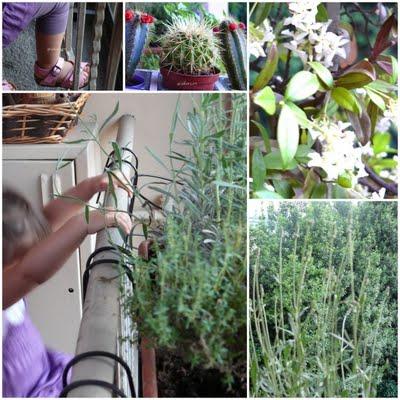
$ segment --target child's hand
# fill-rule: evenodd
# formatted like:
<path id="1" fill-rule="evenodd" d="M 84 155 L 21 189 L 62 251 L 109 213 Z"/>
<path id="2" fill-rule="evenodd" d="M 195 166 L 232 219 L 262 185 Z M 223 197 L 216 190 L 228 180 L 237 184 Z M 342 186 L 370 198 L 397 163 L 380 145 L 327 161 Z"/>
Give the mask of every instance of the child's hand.
<path id="1" fill-rule="evenodd" d="M 87 234 L 93 234 L 107 227 L 119 227 L 127 234 L 131 233 L 132 227 L 132 222 L 130 217 L 127 213 L 110 210 L 104 212 L 98 211 L 94 211 L 90 212 L 89 217 L 89 221 L 87 225 Z"/>
<path id="2" fill-rule="evenodd" d="M 116 176 L 112 176 L 112 182 L 114 186 L 114 187 L 118 187 L 123 189 L 127 192 L 129 197 L 133 197 L 133 191 L 130 182 L 124 176 L 120 170 L 116 170 L 112 173 Z M 105 191 L 107 190 L 109 183 L 110 178 L 108 174 L 106 173 L 103 174 L 96 177 L 97 181 L 97 186 L 98 192 Z"/>

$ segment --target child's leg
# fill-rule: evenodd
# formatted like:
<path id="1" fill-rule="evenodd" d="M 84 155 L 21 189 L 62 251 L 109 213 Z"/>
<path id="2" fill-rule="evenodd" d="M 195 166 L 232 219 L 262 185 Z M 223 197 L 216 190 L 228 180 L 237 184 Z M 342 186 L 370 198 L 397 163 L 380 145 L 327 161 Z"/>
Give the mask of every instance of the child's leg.
<path id="1" fill-rule="evenodd" d="M 5 3 L 3 6 L 3 46 L 6 47 L 11 44 L 33 19 L 37 18 L 36 29 L 36 40 L 37 62 L 35 66 L 35 75 L 40 84 L 42 82 L 48 86 L 54 86 L 62 84 L 64 86 L 72 86 L 72 71 L 73 65 L 69 62 L 61 63 L 56 67 L 57 77 L 50 80 L 53 67 L 55 67 L 60 57 L 61 46 L 67 24 L 69 9 L 69 3 Z M 89 74 L 89 67 L 86 63 L 82 63 L 83 70 L 81 74 L 80 87 L 87 85 Z M 63 82 L 66 77 L 69 77 L 68 82 Z M 57 72 L 58 66 L 61 66 L 61 70 Z M 45 81 L 46 76 L 50 77 Z"/>
<path id="2" fill-rule="evenodd" d="M 39 8 L 37 13 L 36 30 L 36 40 L 37 66 L 42 69 L 49 70 L 53 68 L 58 62 L 60 55 L 62 42 L 68 21 L 69 7 L 69 3 L 39 3 Z M 65 62 L 57 78 L 57 82 L 62 82 L 66 76 L 72 73 L 73 65 L 69 62 Z M 87 82 L 88 79 L 89 67 L 85 66 L 82 72 L 81 80 Z M 39 74 L 39 78 L 44 77 Z"/>

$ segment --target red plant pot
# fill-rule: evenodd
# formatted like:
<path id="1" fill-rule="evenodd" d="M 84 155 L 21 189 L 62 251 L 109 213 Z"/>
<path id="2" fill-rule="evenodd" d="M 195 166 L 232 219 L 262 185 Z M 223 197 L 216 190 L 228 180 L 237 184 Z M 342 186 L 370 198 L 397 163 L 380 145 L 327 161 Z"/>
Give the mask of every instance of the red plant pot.
<path id="1" fill-rule="evenodd" d="M 175 72 L 165 67 L 161 67 L 160 71 L 163 78 L 163 84 L 166 89 L 173 90 L 184 90 L 188 91 L 195 90 L 201 91 L 202 90 L 206 91 L 210 91 L 214 89 L 215 84 L 219 78 L 219 70 L 217 73 L 209 75 L 189 75 Z"/>

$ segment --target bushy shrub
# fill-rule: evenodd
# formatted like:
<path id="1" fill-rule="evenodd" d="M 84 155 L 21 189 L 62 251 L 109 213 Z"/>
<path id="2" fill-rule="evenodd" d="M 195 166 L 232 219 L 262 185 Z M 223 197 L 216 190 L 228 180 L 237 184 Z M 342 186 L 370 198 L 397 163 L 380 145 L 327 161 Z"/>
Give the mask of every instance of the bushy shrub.
<path id="1" fill-rule="evenodd" d="M 250 227 L 250 246 L 252 286 L 251 323 L 251 391 L 254 396 L 285 397 L 379 397 L 396 392 L 397 352 L 397 212 L 395 203 L 359 203 L 355 206 L 350 203 L 295 203 L 266 208 L 264 216 L 258 216 Z"/>
<path id="2" fill-rule="evenodd" d="M 140 333 L 150 339 L 157 348 L 167 349 L 195 365 L 217 369 L 225 373 L 227 381 L 238 380 L 245 382 L 246 344 L 246 96 L 236 95 L 224 97 L 204 94 L 201 104 L 193 109 L 184 121 L 178 117 L 187 130 L 187 138 L 182 143 L 188 151 L 183 154 L 174 151 L 173 133 L 171 137 L 170 166 L 171 184 L 161 190 L 169 207 L 164 210 L 166 221 L 160 232 L 149 231 L 149 238 L 154 240 L 154 257 L 147 262 L 133 256 L 129 261 L 134 264 L 134 290 L 125 300 L 126 310 L 137 324 Z"/>

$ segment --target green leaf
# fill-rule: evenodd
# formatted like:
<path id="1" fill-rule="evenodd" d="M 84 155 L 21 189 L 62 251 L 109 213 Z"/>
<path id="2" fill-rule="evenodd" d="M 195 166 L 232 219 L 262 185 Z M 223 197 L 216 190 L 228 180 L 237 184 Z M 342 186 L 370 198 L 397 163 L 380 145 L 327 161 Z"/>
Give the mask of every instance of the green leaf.
<path id="1" fill-rule="evenodd" d="M 277 193 L 286 199 L 292 198 L 296 195 L 292 187 L 286 180 L 278 179 L 273 179 L 272 181 L 275 189 Z"/>
<path id="2" fill-rule="evenodd" d="M 251 19 L 254 23 L 257 26 L 261 24 L 268 16 L 272 8 L 273 4 L 274 3 L 258 3 L 252 15 L 251 14 Z"/>
<path id="3" fill-rule="evenodd" d="M 257 148 L 253 151 L 252 162 L 252 169 L 253 187 L 254 191 L 257 191 L 263 189 L 266 175 L 266 168 L 262 154 L 259 148 Z"/>
<path id="4" fill-rule="evenodd" d="M 302 109 L 292 102 L 287 100 L 286 104 L 293 112 L 296 116 L 297 120 L 299 124 L 302 128 L 308 128 L 312 127 L 312 123 L 308 119 L 306 114 Z"/>
<path id="5" fill-rule="evenodd" d="M 329 18 L 328 12 L 325 6 L 321 3 L 317 6 L 317 10 L 316 21 L 319 22 L 326 22 L 330 19 Z"/>
<path id="6" fill-rule="evenodd" d="M 362 87 L 376 80 L 376 75 L 375 70 L 373 66 L 370 62 L 366 60 L 362 60 L 348 70 L 343 73 L 335 82 L 335 86 L 342 87 L 349 89 L 354 89 Z"/>
<path id="7" fill-rule="evenodd" d="M 312 150 L 309 146 L 302 144 L 300 144 L 296 152 L 295 157 L 296 161 L 297 161 L 300 163 L 308 163 L 309 159 L 310 161 L 309 153 L 313 151 Z"/>
<path id="8" fill-rule="evenodd" d="M 269 48 L 267 52 L 267 58 L 263 67 L 256 79 L 253 86 L 253 92 L 256 92 L 265 87 L 273 76 L 277 68 L 279 60 L 279 53 L 276 44 L 272 43 Z"/>
<path id="9" fill-rule="evenodd" d="M 334 83 L 333 77 L 330 71 L 324 66 L 321 63 L 317 62 L 309 62 L 308 64 L 311 66 L 317 75 L 327 88 L 332 88 Z"/>
<path id="10" fill-rule="evenodd" d="M 264 156 L 264 161 L 266 169 L 275 170 L 291 170 L 297 167 L 297 163 L 295 159 L 294 159 L 285 167 L 284 167 L 281 155 L 282 154 L 278 151 L 274 151 Z"/>
<path id="11" fill-rule="evenodd" d="M 387 152 L 387 150 L 390 146 L 391 137 L 390 133 L 378 133 L 374 135 L 373 134 L 372 141 L 374 153 L 376 155 L 377 155 L 384 152 Z"/>
<path id="12" fill-rule="evenodd" d="M 291 109 L 291 108 L 286 105 L 283 105 L 279 116 L 277 131 L 277 137 L 284 168 L 288 166 L 290 161 L 294 158 L 298 147 L 299 141 L 299 125 L 296 116 Z"/>
<path id="13" fill-rule="evenodd" d="M 380 91 L 386 93 L 390 93 L 394 91 L 397 91 L 397 86 L 384 81 L 379 79 L 376 80 L 376 81 L 369 83 L 367 87 L 372 89 Z"/>
<path id="14" fill-rule="evenodd" d="M 367 86 L 365 89 L 370 99 L 377 107 L 383 111 L 385 111 L 386 106 L 385 103 L 384 99 L 377 93 L 372 89 L 369 89 Z"/>
<path id="15" fill-rule="evenodd" d="M 319 177 L 315 172 L 313 168 L 311 168 L 308 172 L 304 182 L 303 189 L 303 197 L 306 198 L 310 198 L 315 187 L 319 182 Z"/>
<path id="16" fill-rule="evenodd" d="M 332 198 L 337 199 L 345 199 L 349 198 L 349 195 L 347 189 L 345 189 L 339 185 L 335 184 L 333 184 L 332 187 Z"/>
<path id="17" fill-rule="evenodd" d="M 363 107 L 361 115 L 348 111 L 346 111 L 350 122 L 355 133 L 357 138 L 362 145 L 366 145 L 369 141 L 371 137 L 371 121 L 368 114 Z"/>
<path id="18" fill-rule="evenodd" d="M 390 80 L 390 84 L 391 82 L 394 86 L 397 82 L 398 78 L 398 62 L 395 56 L 390 56 L 392 63 L 392 74 Z"/>
<path id="19" fill-rule="evenodd" d="M 89 206 L 87 205 L 85 205 L 84 215 L 86 223 L 89 224 L 89 217 L 90 213 L 89 210 Z"/>
<path id="20" fill-rule="evenodd" d="M 332 98 L 338 105 L 345 109 L 358 114 L 359 116 L 361 112 L 361 108 L 354 94 L 348 90 L 342 87 L 336 87 L 331 91 Z"/>
<path id="21" fill-rule="evenodd" d="M 326 183 L 317 183 L 312 191 L 311 198 L 316 199 L 326 198 L 327 188 L 327 187 Z"/>
<path id="22" fill-rule="evenodd" d="M 300 71 L 293 76 L 289 82 L 286 89 L 285 94 L 285 99 L 290 100 L 295 102 L 303 100 L 309 97 L 315 93 L 319 88 L 319 82 L 317 76 L 308 71 Z"/>
<path id="23" fill-rule="evenodd" d="M 254 120 L 252 120 L 252 123 L 257 126 L 258 129 L 263 139 L 266 152 L 268 153 L 271 152 L 271 147 L 270 142 L 269 135 L 266 128 L 260 123 Z"/>
<path id="24" fill-rule="evenodd" d="M 369 116 L 371 123 L 371 133 L 373 134 L 375 131 L 377 121 L 379 110 L 377 106 L 372 102 L 369 102 L 367 109 L 367 112 Z"/>
<path id="25" fill-rule="evenodd" d="M 119 169 L 121 169 L 122 165 L 122 161 L 120 148 L 118 144 L 119 143 L 113 142 L 111 143 L 114 151 L 114 158 L 117 162 Z"/>
<path id="26" fill-rule="evenodd" d="M 117 208 L 118 207 L 118 203 L 115 191 L 113 180 L 113 176 L 111 171 L 107 171 L 108 179 L 108 194 L 110 194 L 113 198 L 115 207 Z"/>
<path id="27" fill-rule="evenodd" d="M 265 189 L 265 190 L 256 191 L 253 193 L 253 197 L 257 199 L 283 199 L 283 197 L 277 193 L 275 192 L 269 191 Z"/>
<path id="28" fill-rule="evenodd" d="M 337 180 L 337 183 L 341 186 L 345 188 L 352 188 L 353 184 L 352 174 L 346 172 L 340 175 Z"/>
<path id="29" fill-rule="evenodd" d="M 254 96 L 254 103 L 255 103 L 264 109 L 269 115 L 273 115 L 275 113 L 276 109 L 276 101 L 274 93 L 270 87 L 266 86 Z"/>
<path id="30" fill-rule="evenodd" d="M 99 134 L 100 134 L 111 119 L 118 113 L 119 107 L 119 101 L 117 101 L 116 105 L 113 111 L 112 112 L 106 119 L 101 126 L 99 130 Z"/>

